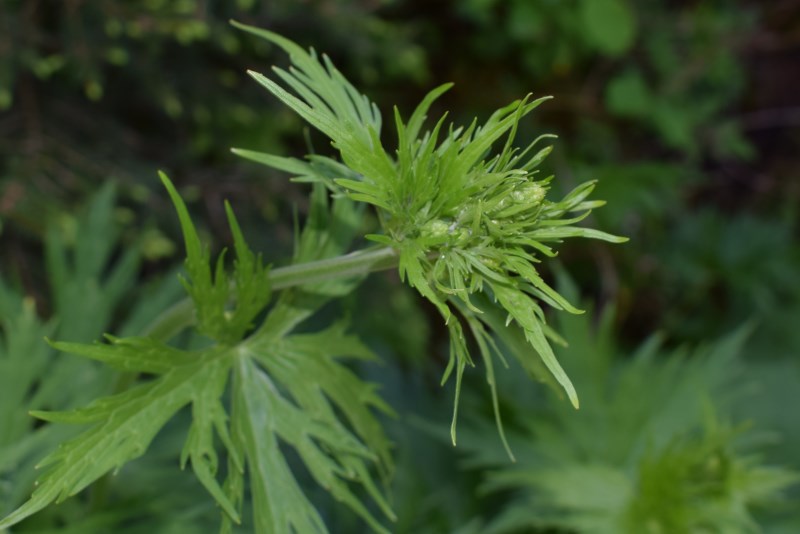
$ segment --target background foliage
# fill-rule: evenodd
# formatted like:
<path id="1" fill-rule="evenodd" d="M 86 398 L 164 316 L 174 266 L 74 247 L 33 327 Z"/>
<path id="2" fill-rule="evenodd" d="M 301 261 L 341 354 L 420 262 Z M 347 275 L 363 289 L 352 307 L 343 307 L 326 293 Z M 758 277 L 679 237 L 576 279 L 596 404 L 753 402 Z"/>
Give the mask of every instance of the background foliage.
<path id="1" fill-rule="evenodd" d="M 457 112 L 460 123 L 529 93 L 554 95 L 518 133 L 523 140 L 551 131 L 561 138 L 547 163 L 565 192 L 587 179 L 599 179 L 597 195 L 609 204 L 594 214 L 597 227 L 632 238 L 624 248 L 583 242 L 560 253 L 587 301 L 599 310 L 612 305 L 616 313 L 588 316 L 570 350 L 592 363 L 612 356 L 632 384 L 647 383 L 653 371 L 635 363 L 634 350 L 659 331 L 665 347 L 652 358 L 672 362 L 679 347 L 690 347 L 681 376 L 704 377 L 703 350 L 749 323 L 750 334 L 739 339 L 737 379 L 715 370 L 700 406 L 655 432 L 657 443 L 673 443 L 673 455 L 688 457 L 712 442 L 733 460 L 756 450 L 764 463 L 800 468 L 800 427 L 790 407 L 800 404 L 800 246 L 798 222 L 800 138 L 799 8 L 795 1 L 698 0 L 637 2 L 626 0 L 392 0 L 236 1 L 3 0 L 0 16 L 0 313 L 4 351 L 0 355 L 0 512 L 6 513 L 28 494 L 33 463 L 65 436 L 59 427 L 35 426 L 27 409 L 65 409 L 115 389 L 99 366 L 59 356 L 40 340 L 90 341 L 107 331 L 135 335 L 181 292 L 173 272 L 180 258 L 179 231 L 153 169 L 170 169 L 203 234 L 220 247 L 229 241 L 222 198 L 230 199 L 251 245 L 272 262 L 288 257 L 292 241 L 292 209 L 307 210 L 306 191 L 230 155 L 231 145 L 299 156 L 309 144 L 324 154 L 327 146 L 243 74 L 282 61 L 274 48 L 229 27 L 228 18 L 271 29 L 329 54 L 340 69 L 387 114 L 394 103 L 407 115 L 429 88 L 449 81 L 457 83 L 437 105 Z M 359 291 L 323 313 L 356 317 L 358 334 L 387 362 L 379 368 L 364 363 L 359 373 L 383 385 L 384 396 L 401 416 L 388 427 L 396 446 L 395 508 L 400 532 L 481 531 L 515 514 L 509 495 L 544 503 L 579 497 L 542 483 L 500 483 L 516 467 L 498 463 L 503 449 L 490 431 L 461 437 L 456 459 L 439 432 L 448 425 L 451 391 L 439 391 L 437 381 L 446 362 L 446 334 L 433 310 L 389 275 L 375 275 Z M 24 522 L 19 531 L 191 531 L 217 513 L 196 482 L 174 469 L 182 431 L 166 429 L 151 454 L 73 500 Z M 529 463 L 541 466 L 547 449 L 594 425 L 606 428 L 624 418 L 626 397 L 600 414 L 575 414 L 554 400 L 538 404 L 528 388 L 506 384 L 500 404 L 513 410 L 522 441 L 533 442 Z M 646 461 L 615 443 L 605 458 L 589 455 L 602 477 L 622 465 L 657 468 L 667 461 L 656 446 Z M 772 498 L 754 517 L 769 532 L 795 532 L 800 526 L 789 494 L 789 505 Z M 319 506 L 333 531 L 359 529 L 361 523 L 320 496 Z M 475 398 L 473 427 L 491 422 L 490 402 Z M 523 528 L 583 528 L 573 521 L 541 523 L 553 510 Z M 587 363 L 584 389 L 609 378 Z M 558 465 L 572 474 L 588 457 L 577 454 Z M 747 435 L 770 437 L 748 444 Z M 608 517 L 613 503 L 601 503 Z"/>

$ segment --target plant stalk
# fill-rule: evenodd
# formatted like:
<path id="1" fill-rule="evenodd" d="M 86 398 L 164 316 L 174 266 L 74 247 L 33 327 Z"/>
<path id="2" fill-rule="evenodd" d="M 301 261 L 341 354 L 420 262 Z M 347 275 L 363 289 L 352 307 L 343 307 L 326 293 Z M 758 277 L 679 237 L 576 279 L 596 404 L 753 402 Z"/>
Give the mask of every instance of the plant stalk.
<path id="1" fill-rule="evenodd" d="M 272 269 L 269 276 L 271 290 L 279 290 L 301 285 L 334 279 L 364 276 L 370 273 L 396 267 L 398 263 L 398 256 L 396 251 L 390 247 L 381 247 L 361 250 L 337 257 Z M 144 330 L 143 335 L 166 341 L 195 322 L 194 305 L 190 298 L 185 298 L 163 312 Z"/>

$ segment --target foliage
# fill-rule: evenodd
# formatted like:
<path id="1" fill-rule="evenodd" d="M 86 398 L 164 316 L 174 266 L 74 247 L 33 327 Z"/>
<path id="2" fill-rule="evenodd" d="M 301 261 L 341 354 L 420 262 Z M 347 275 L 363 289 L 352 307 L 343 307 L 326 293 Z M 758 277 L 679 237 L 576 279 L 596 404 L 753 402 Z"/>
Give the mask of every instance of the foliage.
<path id="1" fill-rule="evenodd" d="M 742 92 L 743 73 L 736 60 L 743 33 L 753 26 L 754 10 L 745 8 L 725 10 L 713 8 L 710 2 L 688 3 L 677 8 L 662 0 L 641 7 L 627 0 L 571 0 L 560 2 L 541 0 L 472 0 L 463 3 L 458 11 L 481 31 L 472 41 L 472 51 L 482 57 L 498 56 L 513 47 L 522 69 L 538 77 L 569 78 L 597 63 L 605 64 L 601 97 L 601 114 L 626 122 L 638 130 L 652 134 L 666 147 L 695 158 L 708 149 L 717 157 L 748 157 L 753 155 L 752 149 L 742 137 L 741 126 L 734 121 L 720 119 L 721 112 Z M 507 39 L 492 38 L 498 27 L 506 29 Z"/>
<path id="2" fill-rule="evenodd" d="M 53 502 L 60 502 L 106 474 L 145 453 L 156 434 L 182 408 L 191 404 L 193 421 L 180 458 L 183 466 L 190 460 L 196 476 L 225 511 L 224 531 L 240 521 L 239 510 L 244 494 L 244 469 L 252 476 L 251 490 L 259 505 L 254 508 L 254 526 L 259 533 L 292 529 L 301 532 L 324 531 L 324 522 L 296 484 L 277 443 L 278 437 L 296 449 L 315 479 L 338 499 L 360 513 L 378 532 L 384 530 L 348 488 L 346 480 L 361 483 L 391 518 L 391 513 L 372 480 L 367 463 L 380 462 L 385 473 L 389 468 L 388 443 L 368 407 L 388 409 L 373 392 L 335 359 L 341 357 L 372 358 L 371 352 L 337 325 L 315 334 L 289 335 L 292 330 L 326 300 L 348 286 L 341 283 L 304 288 L 311 296 L 299 299 L 286 291 L 256 333 L 240 341 L 252 318 L 270 299 L 262 268 L 247 247 L 229 208 L 229 214 L 237 255 L 232 289 L 219 261 L 212 281 L 211 268 L 181 198 L 164 177 L 181 219 L 186 239 L 188 280 L 184 283 L 195 301 L 199 332 L 213 337 L 217 343 L 197 351 L 177 350 L 152 337 L 111 338 L 101 346 L 56 341 L 53 348 L 102 362 L 116 370 L 154 376 L 122 392 L 96 399 L 87 406 L 66 412 L 31 412 L 37 417 L 52 422 L 91 425 L 87 430 L 62 444 L 38 464 L 46 468 L 30 500 L 4 519 L 0 526 L 9 527 Z M 336 228 L 357 214 L 344 199 L 333 209 L 337 218 L 329 233 L 317 234 L 316 227 L 331 225 L 324 198 L 318 192 L 309 222 L 311 230 L 301 235 L 297 261 L 308 261 L 336 251 L 348 228 Z M 221 459 L 214 445 L 215 435 L 228 451 L 228 474 L 223 488 L 216 478 Z M 229 415 L 221 398 L 229 381 L 233 380 Z M 353 433 L 339 419 L 333 406 L 345 414 Z M 224 309 L 232 296 L 237 298 L 234 311 Z"/>
<path id="3" fill-rule="evenodd" d="M 546 496 L 543 486 L 530 483 L 477 495 L 483 470 L 465 469 L 447 442 L 448 396 L 461 391 L 459 446 L 513 477 L 507 449 L 489 427 L 502 413 L 517 466 L 544 476 L 557 464 L 550 492 L 571 502 L 591 473 L 568 485 L 572 462 L 538 461 L 540 449 L 574 450 L 564 440 L 575 438 L 593 458 L 609 449 L 588 439 L 616 429 L 593 405 L 621 417 L 621 403 L 655 414 L 645 386 L 598 397 L 592 385 L 628 374 L 642 384 L 701 382 L 716 340 L 751 318 L 753 329 L 735 362 L 743 371 L 729 382 L 712 380 L 690 409 L 673 412 L 663 431 L 644 425 L 655 444 L 599 463 L 623 488 L 641 484 L 662 503 L 692 494 L 701 505 L 667 507 L 602 489 L 580 493 L 582 503 L 613 495 L 598 513 L 602 517 L 690 517 L 713 507 L 709 492 L 747 499 L 746 511 L 765 532 L 798 532 L 797 492 L 752 507 L 748 487 L 728 477 L 683 477 L 681 466 L 696 465 L 702 474 L 712 444 L 727 461 L 717 474 L 753 473 L 770 464 L 798 468 L 799 437 L 791 408 L 797 404 L 798 301 L 797 166 L 793 34 L 800 12 L 791 2 L 757 3 L 736 0 L 634 3 L 629 0 L 471 0 L 452 2 L 329 0 L 306 2 L 118 1 L 4 3 L 0 13 L 0 188 L 0 516 L 12 512 L 34 488 L 36 461 L 93 426 L 35 423 L 27 411 L 68 411 L 163 379 L 163 375 L 121 372 L 88 358 L 59 354 L 41 338 L 81 344 L 115 331 L 101 347 L 121 349 L 111 341 L 150 334 L 189 354 L 248 342 L 286 292 L 307 303 L 309 284 L 353 282 L 372 271 L 398 266 L 394 246 L 422 244 L 419 273 L 451 318 L 445 325 L 440 311 L 390 273 L 372 275 L 356 290 L 337 292 L 286 336 L 295 339 L 358 339 L 386 362 L 348 357 L 346 369 L 362 383 L 380 383 L 382 397 L 400 416 L 377 419 L 392 443 L 392 484 L 379 487 L 397 517 L 392 531 L 477 533 L 518 507 L 512 496 Z M 289 155 L 316 152 L 305 159 L 280 159 L 290 174 L 324 184 L 336 197 L 358 195 L 365 178 L 339 162 L 317 132 L 303 135 L 300 115 L 265 98 L 243 72 L 272 58 L 277 47 L 229 27 L 229 18 L 268 28 L 329 53 L 338 68 L 392 120 L 379 135 L 380 146 L 394 164 L 403 138 L 411 160 L 394 183 L 418 183 L 411 193 L 418 203 L 426 197 L 418 150 L 425 145 L 435 159 L 447 152 L 441 142 L 455 135 L 449 149 L 459 155 L 480 136 L 498 105 L 530 92 L 557 96 L 503 134 L 458 183 L 468 188 L 483 171 L 516 186 L 514 175 L 502 176 L 492 158 L 536 141 L 542 130 L 558 133 L 567 143 L 545 138 L 553 153 L 530 167 L 531 181 L 547 190 L 541 205 L 563 198 L 580 183 L 596 182 L 595 194 L 610 202 L 584 222 L 633 239 L 625 248 L 567 240 L 557 250 L 586 297 L 616 304 L 616 321 L 585 338 L 569 325 L 597 319 L 556 315 L 554 324 L 571 349 L 554 351 L 581 397 L 581 411 L 543 396 L 524 376 L 530 374 L 563 392 L 516 324 L 490 293 L 501 282 L 482 270 L 464 274 L 464 289 L 456 288 L 438 256 L 475 257 L 494 276 L 531 286 L 485 253 L 507 256 L 506 227 L 540 223 L 542 215 L 509 214 L 493 232 L 489 214 L 428 212 L 414 219 L 400 202 L 367 210 L 351 220 L 348 235 L 372 234 L 390 245 L 319 261 L 287 264 L 293 240 L 290 212 L 304 217 L 310 208 L 298 186 L 270 178 L 275 170 L 238 163 L 219 146 L 244 146 Z M 74 497 L 44 509 L 11 528 L 16 532 L 199 532 L 218 522 L 220 508 L 192 473 L 174 468 L 190 436 L 204 450 L 188 403 L 157 432 L 146 454 L 102 477 Z M 181 286 L 172 269 L 179 227 L 151 169 L 168 168 L 197 226 L 205 300 L 178 300 Z M 254 300 L 243 308 L 233 293 L 237 270 L 229 256 L 211 265 L 220 243 L 232 242 L 223 197 L 235 203 L 242 234 L 273 268 L 254 269 L 272 288 L 272 300 L 258 313 L 267 293 L 242 291 Z M 276 441 L 299 490 L 332 532 L 361 531 L 365 521 L 316 482 L 298 452 L 280 436 Z M 489 390 L 471 372 L 439 389 L 457 323 L 464 330 L 464 358 L 485 357 Z M 411 112 L 425 96 L 423 85 L 457 84 L 428 103 L 427 113 L 438 120 L 437 139 L 425 138 L 423 120 L 415 137 Z M 629 364 L 630 349 L 657 330 L 666 332 L 669 348 L 655 350 L 652 365 Z M 485 222 L 485 244 L 454 235 L 459 216 Z M 217 434 L 211 442 L 220 466 L 214 480 L 226 492 L 230 453 Z M 243 523 L 233 531 L 252 531 L 251 490 L 235 508 Z M 347 485 L 376 519 L 388 517 L 358 484 Z M 231 371 L 221 404 L 233 416 L 235 377 Z M 504 200 L 502 187 L 475 195 L 484 203 Z M 332 411 L 351 436 L 358 432 L 335 404 Z M 610 351 L 611 372 L 587 362 Z M 533 265 L 544 281 L 551 281 L 550 260 Z M 300 410 L 295 391 L 279 387 L 279 395 Z M 211 454 L 184 458 L 209 469 Z M 632 438 L 627 425 L 619 437 L 602 438 L 616 444 Z M 714 509 L 711 525 L 735 514 Z M 670 348 L 685 341 L 698 348 L 687 353 Z M 257 358 L 257 377 L 274 374 Z M 374 469 L 371 474 L 387 485 L 390 473 Z M 487 293 L 473 292 L 469 280 L 479 280 Z M 498 357 L 512 369 L 494 371 Z M 509 115 L 534 104 L 526 98 Z M 538 144 L 516 163 L 537 155 Z"/>
<path id="4" fill-rule="evenodd" d="M 534 298 L 573 313 L 579 312 L 545 282 L 534 267 L 539 254 L 550 257 L 556 254 L 549 245 L 570 237 L 587 237 L 622 243 L 624 239 L 595 230 L 574 226 L 603 202 L 585 200 L 593 189 L 593 182 L 578 187 L 558 202 L 544 200 L 551 177 L 535 181 L 535 168 L 552 149 L 532 150 L 541 136 L 519 153 L 513 144 L 518 122 L 545 99 L 517 101 L 496 112 L 479 128 L 475 120 L 468 128 L 445 127 L 443 116 L 431 132 L 420 133 L 428 108 L 449 86 L 441 86 L 428 94 L 405 125 L 395 107 L 395 121 L 399 140 L 395 159 L 386 152 L 380 139 L 381 117 L 377 107 L 348 83 L 325 56 L 321 60 L 272 32 L 241 26 L 277 44 L 290 54 L 294 67 L 291 71 L 276 69 L 276 74 L 302 98 L 294 96 L 258 72 L 250 75 L 332 140 L 347 168 L 345 176 L 356 175 L 358 179 L 329 177 L 314 166 L 334 169 L 337 163 L 317 155 L 307 162 L 238 149 L 235 153 L 298 175 L 304 180 L 323 183 L 334 192 L 376 206 L 384 233 L 367 237 L 398 250 L 400 276 L 437 307 L 448 327 L 451 338 L 450 360 L 443 382 L 455 368 L 459 385 L 466 365 L 473 365 L 464 338 L 462 321 L 452 315 L 451 305 L 459 310 L 479 346 L 487 371 L 487 379 L 496 397 L 493 374 L 492 349 L 494 343 L 484 329 L 491 324 L 469 297 L 486 289 L 510 318 L 521 326 L 530 345 L 535 349 L 551 374 L 566 391 L 574 407 L 578 406 L 577 394 L 552 353 L 542 310 Z M 507 133 L 502 151 L 487 158 L 487 151 Z M 451 434 L 454 442 L 458 397 L 458 386 Z M 536 366 L 522 363 L 530 372 Z"/>
<path id="5" fill-rule="evenodd" d="M 294 328 L 334 295 L 347 293 L 353 287 L 329 282 L 302 288 L 310 294 L 295 304 L 292 290 L 285 290 L 256 330 L 251 322 L 270 303 L 270 272 L 248 248 L 230 206 L 225 206 L 236 252 L 232 276 L 226 275 L 223 250 L 213 268 L 177 189 L 161 174 L 180 218 L 187 253 L 185 288 L 191 298 L 196 331 L 215 342 L 196 350 L 180 350 L 165 344 L 167 336 L 154 326 L 155 336 L 118 338 L 107 335 L 108 344 L 52 343 L 55 349 L 102 362 L 119 371 L 152 377 L 72 411 L 31 411 L 33 415 L 48 422 L 90 425 L 88 429 L 63 443 L 38 464 L 45 469 L 30 499 L 0 522 L 0 527 L 12 526 L 50 504 L 63 500 L 143 454 L 161 429 L 183 408 L 191 405 L 192 423 L 181 456 L 182 467 L 190 460 L 196 476 L 224 511 L 223 532 L 241 522 L 239 509 L 244 498 L 245 468 L 249 475 L 256 531 L 326 531 L 322 517 L 305 497 L 283 456 L 278 439 L 295 449 L 313 478 L 379 532 L 385 530 L 346 482 L 359 483 L 389 519 L 395 518 L 369 471 L 373 463 L 384 474 L 391 470 L 388 442 L 369 407 L 390 411 L 368 386 L 335 360 L 339 357 L 373 358 L 369 351 L 337 325 L 313 334 L 292 334 Z M 324 65 L 290 41 L 270 32 L 241 26 L 276 43 L 289 52 L 298 70 L 276 72 L 305 99 L 299 100 L 259 74 L 253 76 L 334 141 L 345 166 L 319 155 L 307 162 L 247 152 L 243 154 L 286 170 L 302 169 L 316 187 L 306 233 L 300 236 L 295 262 L 307 262 L 345 251 L 359 213 L 342 194 L 378 207 L 385 235 L 369 237 L 391 247 L 388 251 L 399 256 L 400 275 L 438 307 L 451 329 L 451 358 L 445 378 L 456 364 L 458 385 L 470 359 L 460 323 L 443 300 L 454 295 L 482 352 L 492 390 L 498 427 L 502 436 L 490 352 L 495 343 L 474 314 L 483 313 L 468 299 L 486 284 L 501 307 L 521 326 L 527 339 L 577 408 L 577 395 L 546 342 L 543 312 L 533 298 L 577 312 L 542 280 L 533 266 L 536 251 L 554 256 L 547 243 L 578 235 L 618 242 L 623 240 L 598 231 L 573 226 L 601 203 L 585 200 L 593 185 L 581 186 L 559 203 L 544 200 L 546 182 L 530 181 L 531 170 L 550 152 L 547 148 L 524 159 L 535 143 L 519 154 L 511 147 L 518 122 L 542 101 L 519 102 L 500 110 L 481 128 L 455 129 L 436 147 L 439 127 L 417 139 L 427 109 L 442 88 L 432 91 L 413 115 L 407 128 L 396 115 L 400 141 L 397 162 L 391 159 L 380 144 L 380 114 L 324 57 Z M 215 437 L 228 453 L 227 477 L 221 486 L 217 478 L 220 462 Z M 505 132 L 511 131 L 501 153 L 487 160 L 484 155 Z M 325 184 L 339 197 L 331 215 L 325 214 Z M 361 180 L 327 177 L 312 165 L 356 176 Z M 577 217 L 558 218 L 572 211 L 585 212 Z M 434 265 L 426 260 L 429 254 L 439 255 Z M 230 388 L 230 401 L 222 400 Z M 455 443 L 455 413 L 452 434 Z"/>
<path id="6" fill-rule="evenodd" d="M 3 334 L 0 356 L 0 388 L 3 392 L 0 408 L 2 427 L 0 434 L 0 473 L 3 516 L 22 503 L 35 475 L 33 469 L 37 458 L 69 437 L 72 432 L 62 427 L 37 425 L 27 414 L 31 409 L 64 409 L 83 404 L 98 396 L 109 394 L 116 375 L 85 360 L 59 358 L 54 350 L 42 341 L 47 335 L 74 341 L 90 341 L 112 325 L 121 331 L 140 330 L 145 326 L 147 318 L 162 311 L 177 295 L 178 286 L 170 281 L 154 281 L 150 288 L 142 287 L 134 301 L 128 296 L 136 281 L 140 253 L 138 246 L 129 246 L 124 254 L 117 254 L 119 228 L 112 218 L 116 195 L 112 186 L 106 186 L 96 196 L 83 215 L 75 219 L 65 219 L 60 226 L 52 224 L 46 242 L 48 279 L 54 307 L 52 320 L 42 321 L 37 315 L 37 304 L 33 296 L 23 296 L 11 284 L 11 280 L 0 279 L 0 313 Z M 71 245 L 64 228 L 72 228 L 82 238 Z"/>
<path id="7" fill-rule="evenodd" d="M 740 385 L 745 370 L 739 354 L 750 329 L 743 328 L 713 344 L 693 350 L 663 351 L 659 337 L 652 337 L 627 358 L 615 344 L 612 333 L 613 313 L 602 314 L 595 332 L 589 316 L 563 318 L 557 323 L 572 345 L 557 352 L 587 402 L 578 414 L 569 413 L 549 397 L 538 400 L 545 403 L 535 418 L 527 413 L 526 403 L 516 402 L 516 429 L 508 437 L 518 454 L 518 465 L 502 463 L 499 449 L 484 440 L 486 422 L 476 418 L 469 425 L 468 466 L 484 470 L 486 492 L 510 492 L 511 503 L 484 528 L 483 532 L 515 532 L 524 527 L 556 528 L 586 532 L 759 532 L 753 512 L 765 503 L 775 507 L 781 491 L 799 480 L 799 473 L 766 465 L 752 450 L 760 438 L 746 424 L 732 425 L 726 422 L 734 405 L 751 401 Z M 525 385 L 510 379 L 503 390 L 508 399 L 519 398 Z"/>

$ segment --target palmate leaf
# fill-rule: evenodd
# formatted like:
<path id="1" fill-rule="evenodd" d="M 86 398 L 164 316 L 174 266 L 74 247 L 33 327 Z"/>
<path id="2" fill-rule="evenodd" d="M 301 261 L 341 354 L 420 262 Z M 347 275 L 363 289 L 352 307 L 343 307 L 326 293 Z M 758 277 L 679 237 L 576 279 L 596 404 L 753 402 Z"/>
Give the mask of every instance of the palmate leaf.
<path id="1" fill-rule="evenodd" d="M 177 210 L 183 232 L 187 255 L 185 264 L 189 280 L 182 279 L 184 286 L 194 302 L 198 331 L 222 343 L 235 342 L 252 326 L 251 321 L 264 308 L 270 297 L 269 269 L 262 265 L 261 257 L 253 254 L 246 244 L 237 221 L 229 204 L 225 204 L 226 214 L 233 237 L 236 256 L 233 279 L 229 281 L 224 264 L 225 250 L 221 253 L 212 272 L 209 249 L 203 246 L 186 208 L 177 191 L 164 173 L 159 174 Z M 235 308 L 229 308 L 229 300 L 235 301 Z"/>
<path id="2" fill-rule="evenodd" d="M 354 488 L 360 486 L 387 518 L 395 518 L 372 472 L 384 477 L 392 470 L 389 443 L 373 411 L 390 412 L 371 385 L 363 382 L 340 361 L 343 357 L 374 359 L 373 353 L 346 332 L 342 322 L 314 334 L 294 334 L 293 329 L 333 296 L 352 289 L 353 280 L 336 280 L 308 284 L 297 290 L 285 290 L 261 327 L 248 338 L 233 341 L 232 333 L 241 335 L 243 322 L 231 321 L 218 330 L 203 329 L 205 334 L 213 333 L 218 343 L 198 351 L 179 350 L 153 338 L 137 337 L 119 339 L 108 336 L 106 344 L 52 343 L 58 350 L 101 362 L 114 369 L 149 376 L 126 391 L 95 400 L 83 408 L 62 412 L 33 412 L 36 417 L 52 422 L 89 425 L 87 429 L 45 457 L 38 466 L 44 470 L 29 501 L 0 521 L 0 529 L 10 527 L 53 502 L 62 502 L 99 478 L 144 454 L 160 430 L 182 409 L 191 405 L 192 421 L 181 457 L 181 466 L 191 463 L 195 475 L 223 510 L 223 533 L 240 521 L 246 481 L 252 489 L 255 533 L 327 531 L 316 509 L 305 496 L 284 454 L 284 445 L 294 449 L 313 478 L 335 498 L 355 511 L 377 532 L 387 532 Z M 230 212 L 237 259 L 232 277 L 211 274 L 207 256 L 203 256 L 185 207 L 167 179 L 163 177 L 174 199 L 186 236 L 190 278 L 186 284 L 200 305 L 207 298 L 226 308 L 231 298 L 240 304 L 236 287 L 247 287 L 262 276 L 263 270 L 248 249 Z M 299 240 L 296 261 L 307 261 L 341 253 L 351 239 L 357 212 L 349 201 L 341 200 L 329 214 L 322 188 L 315 190 L 309 222 Z M 220 444 L 227 452 L 227 479 L 218 481 Z M 217 296 L 220 281 L 225 281 L 228 292 L 224 299 Z M 208 309 L 210 318 L 221 312 Z M 237 306 L 227 316 L 236 317 Z M 200 273 L 199 282 L 191 276 Z"/>
<path id="3" fill-rule="evenodd" d="M 140 339 L 131 341 L 119 340 L 110 345 L 88 345 L 68 343 L 54 343 L 55 348 L 108 363 L 117 368 L 152 373 L 167 366 L 168 370 L 155 379 L 137 386 L 121 394 L 97 399 L 84 408 L 66 412 L 33 412 L 36 416 L 47 421 L 92 425 L 88 430 L 61 445 L 39 463 L 38 467 L 48 469 L 37 481 L 37 486 L 29 501 L 0 521 L 0 528 L 7 528 L 54 502 L 58 503 L 75 494 L 103 475 L 142 455 L 158 432 L 182 407 L 200 398 L 210 377 L 217 373 L 227 371 L 225 361 L 219 352 L 211 351 L 195 355 L 191 363 L 174 361 L 175 351 L 149 340 Z M 136 345 L 147 347 L 140 358 Z M 154 357 L 164 361 L 155 366 L 150 360 Z"/>
<path id="4" fill-rule="evenodd" d="M 381 428 L 370 412 L 370 406 L 389 412 L 389 408 L 378 398 L 372 387 L 364 383 L 332 357 L 341 351 L 363 358 L 373 358 L 366 348 L 336 326 L 318 334 L 292 336 L 279 340 L 266 336 L 242 348 L 251 357 L 237 359 L 234 383 L 234 438 L 245 455 L 254 493 L 254 517 L 258 532 L 327 532 L 322 519 L 303 493 L 277 445 L 279 439 L 294 447 L 315 480 L 338 500 L 355 511 L 377 532 L 387 532 L 348 486 L 349 480 L 361 484 L 387 517 L 394 519 L 394 515 L 369 473 L 369 465 L 387 468 L 391 462 L 388 445 Z M 336 417 L 334 406 L 346 416 L 353 432 Z M 277 384 L 285 385 L 295 402 L 290 402 L 280 391 Z"/>
<path id="5" fill-rule="evenodd" d="M 104 345 L 53 343 L 56 349 L 101 361 L 120 370 L 159 374 L 156 378 L 114 396 L 100 398 L 84 408 L 66 412 L 34 412 L 37 417 L 52 422 L 93 425 L 40 461 L 39 467 L 46 469 L 29 501 L 1 521 L 0 528 L 9 527 L 50 504 L 70 497 L 105 474 L 144 454 L 157 433 L 182 408 L 191 404 L 193 419 L 181 463 L 191 462 L 195 474 L 233 522 L 241 521 L 235 504 L 242 496 L 222 487 L 217 480 L 218 457 L 213 443 L 215 434 L 228 450 L 237 477 L 246 466 L 253 490 L 256 532 L 325 532 L 324 524 L 296 481 L 279 446 L 280 440 L 295 448 L 317 482 L 365 519 L 376 531 L 387 532 L 347 486 L 350 481 L 361 484 L 389 518 L 394 516 L 369 472 L 374 465 L 388 471 L 390 462 L 388 442 L 369 407 L 390 411 L 370 387 L 335 359 L 342 354 L 371 359 L 369 351 L 337 325 L 321 333 L 248 341 L 236 346 L 191 352 L 180 351 L 148 338 L 127 338 Z M 227 414 L 221 400 L 234 365 L 233 432 L 228 431 Z M 340 421 L 334 407 L 347 415 L 348 425 Z"/>

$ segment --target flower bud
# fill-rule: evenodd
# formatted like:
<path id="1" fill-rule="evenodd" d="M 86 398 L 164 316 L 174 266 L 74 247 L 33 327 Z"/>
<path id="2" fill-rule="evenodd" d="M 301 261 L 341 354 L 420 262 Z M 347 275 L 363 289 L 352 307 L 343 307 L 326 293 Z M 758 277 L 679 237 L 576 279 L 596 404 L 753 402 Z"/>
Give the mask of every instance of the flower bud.
<path id="1" fill-rule="evenodd" d="M 431 239 L 435 241 L 445 241 L 449 232 L 449 227 L 448 223 L 440 219 L 432 219 L 425 223 L 420 230 L 420 236 L 425 239 Z"/>
<path id="2" fill-rule="evenodd" d="M 513 191 L 511 195 L 515 203 L 536 205 L 540 204 L 545 197 L 546 193 L 546 188 L 535 182 L 530 182 L 522 185 Z"/>

